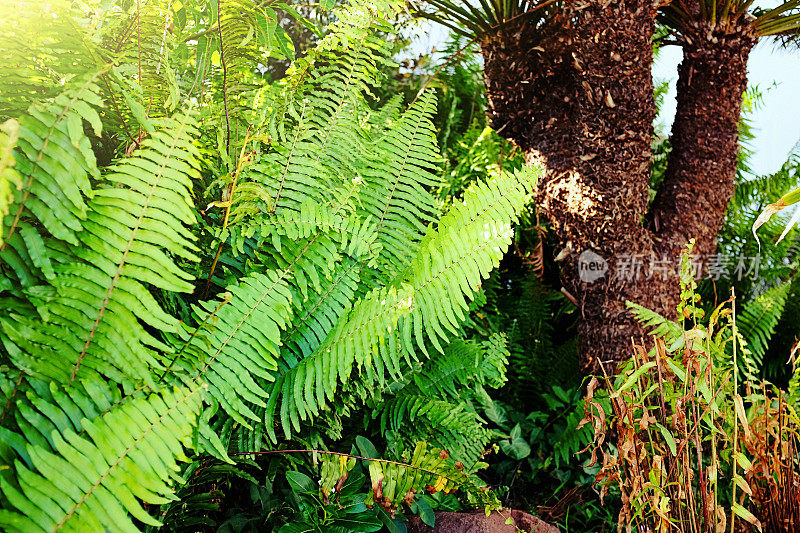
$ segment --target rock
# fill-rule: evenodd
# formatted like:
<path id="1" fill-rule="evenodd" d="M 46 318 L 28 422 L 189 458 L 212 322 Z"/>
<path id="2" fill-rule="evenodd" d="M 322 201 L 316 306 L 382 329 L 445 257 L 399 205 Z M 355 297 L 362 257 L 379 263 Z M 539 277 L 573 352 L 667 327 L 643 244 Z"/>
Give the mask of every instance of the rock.
<path id="1" fill-rule="evenodd" d="M 484 512 L 480 510 L 469 512 L 436 512 L 435 527 L 431 528 L 423 523 L 419 517 L 415 516 L 408 523 L 408 533 L 517 533 L 518 529 L 528 533 L 559 533 L 560 531 L 557 527 L 550 525 L 527 513 L 517 510 L 506 509 L 501 512 L 493 512 L 487 517 Z M 510 516 L 514 521 L 514 525 L 504 523 Z"/>

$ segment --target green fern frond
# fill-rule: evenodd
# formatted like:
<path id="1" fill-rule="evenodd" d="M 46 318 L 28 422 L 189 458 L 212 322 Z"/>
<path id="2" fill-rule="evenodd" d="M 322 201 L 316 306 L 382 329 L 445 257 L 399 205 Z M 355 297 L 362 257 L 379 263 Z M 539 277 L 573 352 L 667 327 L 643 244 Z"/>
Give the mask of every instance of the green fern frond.
<path id="1" fill-rule="evenodd" d="M 76 31 L 74 3 L 67 0 L 56 0 L 32 8 L 25 4 L 7 3 L 9 13 L 13 11 L 13 16 L 4 17 L 5 22 L 0 29 L 0 117 L 0 121 L 21 115 L 34 102 L 54 97 L 63 91 L 62 80 L 84 75 L 96 66 L 85 54 L 86 49 L 80 32 Z"/>
<path id="2" fill-rule="evenodd" d="M 364 211 L 378 221 L 378 242 L 382 244 L 383 250 L 380 263 L 391 271 L 391 265 L 407 265 L 415 253 L 419 242 L 425 234 L 427 225 L 433 220 L 439 209 L 429 189 L 440 185 L 433 163 L 439 161 L 434 128 L 429 118 L 436 109 L 434 92 L 429 91 L 413 104 L 377 145 L 377 149 L 364 171 L 364 186 L 361 193 L 361 199 Z"/>
<path id="3" fill-rule="evenodd" d="M 61 434 L 69 430 L 80 434 L 83 430 L 82 420 L 94 420 L 123 402 L 123 397 L 117 385 L 98 380 L 76 382 L 70 386 L 63 386 L 37 379 L 20 377 L 10 394 L 14 396 L 14 403 L 9 402 L 2 416 L 13 420 L 13 424 L 7 422 L 7 427 L 0 427 L 0 441 L 8 447 L 0 453 L 3 463 L 12 464 L 15 458 L 13 454 L 5 453 L 13 450 L 30 468 L 32 464 L 28 450 L 28 445 L 33 444 L 55 453 L 57 452 L 53 438 L 54 432 Z M 137 397 L 135 393 L 125 397 L 125 401 Z"/>
<path id="4" fill-rule="evenodd" d="M 319 203 L 325 203 L 328 199 L 326 191 L 335 185 L 317 158 L 318 145 L 308 118 L 312 109 L 308 101 L 301 101 L 298 109 L 291 107 L 289 113 L 296 122 L 290 136 L 285 143 L 275 143 L 271 146 L 270 151 L 249 167 L 245 175 L 249 181 L 254 181 L 262 185 L 272 202 L 271 212 L 279 213 L 281 209 L 298 211 L 303 203 L 310 199 Z"/>
<path id="5" fill-rule="evenodd" d="M 308 200 L 299 205 L 298 211 L 285 211 L 281 213 L 256 215 L 219 234 L 220 240 L 230 240 L 233 253 L 245 253 L 245 239 L 255 238 L 254 247 L 261 247 L 265 242 L 273 245 L 277 253 L 281 253 L 284 241 L 295 241 L 311 238 L 320 232 L 331 233 L 334 238 L 340 242 L 341 249 L 353 257 L 359 257 L 374 254 L 379 250 L 376 241 L 374 221 L 368 217 L 364 219 L 356 216 L 349 216 L 340 209 L 342 203 L 337 203 L 334 209 Z"/>
<path id="6" fill-rule="evenodd" d="M 363 30 L 355 34 L 361 36 L 350 47 L 330 49 L 331 43 L 324 39 L 306 61 L 320 63 L 320 67 L 308 70 L 308 78 L 296 93 L 289 91 L 281 97 L 286 102 L 274 104 L 282 110 L 271 115 L 266 126 L 271 138 L 270 149 L 245 171 L 246 180 L 261 184 L 272 203 L 270 212 L 279 213 L 284 209 L 298 210 L 303 202 L 312 199 L 320 203 L 327 203 L 335 199 L 330 193 L 357 178 L 359 158 L 365 150 L 365 139 L 357 122 L 363 97 L 377 81 L 378 73 L 377 65 L 386 61 L 387 45 Z M 345 37 L 334 32 L 331 37 L 336 39 Z M 352 33 L 355 28 L 348 26 L 345 33 Z"/>
<path id="7" fill-rule="evenodd" d="M 516 176 L 504 175 L 485 183 L 476 184 L 465 196 L 464 202 L 453 206 L 436 228 L 431 228 L 420 246 L 417 257 L 406 272 L 393 285 L 373 290 L 353 306 L 353 311 L 341 319 L 315 353 L 304 359 L 276 382 L 271 392 L 265 420 L 268 432 L 277 411 L 285 436 L 300 430 L 300 422 L 318 414 L 336 394 L 338 382 L 348 383 L 354 365 L 361 370 L 361 382 L 385 385 L 385 375 L 399 376 L 402 356 L 408 361 L 416 358 L 417 348 L 427 354 L 428 341 L 441 352 L 440 339 L 447 340 L 458 335 L 458 328 L 467 308 L 466 299 L 473 297 L 481 281 L 499 261 L 512 236 L 511 224 L 527 201 L 526 189 L 535 178 L 533 170 L 526 170 Z M 280 411 L 276 410 L 280 396 Z"/>
<path id="8" fill-rule="evenodd" d="M 263 274 L 253 273 L 236 285 L 228 287 L 228 302 L 219 309 L 216 301 L 203 302 L 196 310 L 199 315 L 214 314 L 213 329 L 201 337 L 184 334 L 187 345 L 182 348 L 182 360 L 176 361 L 177 366 L 189 365 L 189 361 L 195 360 L 196 371 L 189 366 L 186 371 L 208 383 L 209 393 L 237 422 L 249 427 L 247 420 L 256 421 L 261 420 L 245 402 L 266 408 L 267 391 L 255 381 L 272 380 L 272 372 L 278 371 L 278 365 L 281 330 L 285 329 L 287 318 L 292 315 L 291 296 L 286 278 L 287 273 L 280 274 L 272 271 Z"/>
<path id="9" fill-rule="evenodd" d="M 167 350 L 166 346 L 146 331 L 142 323 L 161 331 L 176 330 L 177 320 L 163 312 L 143 283 L 171 291 L 192 292 L 191 276 L 180 269 L 167 254 L 174 254 L 194 261 L 194 236 L 183 227 L 194 222 L 190 192 L 193 180 L 197 177 L 196 148 L 190 143 L 195 131 L 189 114 L 177 119 L 162 119 L 153 122 L 160 126 L 134 155 L 117 163 L 105 174 L 103 186 L 94 191 L 83 222 L 84 229 L 75 235 L 81 245 L 70 248 L 71 256 L 62 258 L 53 267 L 56 277 L 53 281 L 54 290 L 28 291 L 28 297 L 40 301 L 40 320 L 15 316 L 3 321 L 3 328 L 14 348 L 9 348 L 17 365 L 34 373 L 62 382 L 73 381 L 80 371 L 112 377 L 119 382 L 143 379 L 153 385 L 151 372 L 162 367 L 153 348 Z"/>
<path id="10" fill-rule="evenodd" d="M 416 439 L 421 439 L 448 450 L 454 458 L 462 462 L 470 471 L 485 451 L 487 444 L 496 436 L 495 432 L 486 428 L 484 420 L 463 402 L 441 400 L 426 394 L 403 394 L 383 405 L 380 411 L 374 414 L 380 421 L 380 432 L 392 431 L 401 434 L 403 442 L 412 443 Z"/>
<path id="11" fill-rule="evenodd" d="M 15 463 L 13 479 L 5 475 L 0 482 L 0 488 L 9 508 L 0 511 L 0 525 L 15 531 L 57 531 L 64 528 L 71 531 L 99 531 L 109 527 L 119 531 L 138 531 L 128 513 L 143 524 L 160 525 L 142 507 L 138 500 L 151 504 L 163 504 L 172 498 L 177 459 L 185 460 L 183 447 L 191 447 L 192 428 L 201 403 L 201 386 L 194 386 L 132 400 L 94 420 L 82 419 L 82 425 L 86 435 L 82 436 L 69 429 L 51 435 L 58 454 L 36 445 L 28 445 L 27 450 L 32 466 Z"/>
<path id="12" fill-rule="evenodd" d="M 80 231 L 87 212 L 86 199 L 91 190 L 90 178 L 99 178 L 99 173 L 88 137 L 84 135 L 83 121 L 87 120 L 92 125 L 95 135 L 101 135 L 102 125 L 96 109 L 104 106 L 99 96 L 98 78 L 108 69 L 104 69 L 77 80 L 53 100 L 34 104 L 20 120 L 19 137 L 15 154 L 16 168 L 23 182 L 22 187 L 15 195 L 14 202 L 2 226 L 5 241 L 9 240 L 17 230 L 21 220 L 29 219 L 40 224 L 55 237 L 73 244 L 78 244 L 75 234 Z"/>
<path id="13" fill-rule="evenodd" d="M 793 151 L 777 172 L 769 175 L 746 180 L 740 180 L 737 184 L 734 201 L 736 206 L 743 208 L 754 202 L 758 204 L 775 201 L 788 191 L 800 185 L 800 153 Z"/>
<path id="14" fill-rule="evenodd" d="M 294 60 L 294 50 L 291 41 L 277 24 L 277 16 L 274 10 L 263 3 L 251 2 L 244 0 L 221 0 L 217 29 L 222 42 L 221 51 L 225 58 L 229 87 L 233 91 L 242 90 L 237 85 L 252 83 L 252 75 L 255 71 L 255 66 L 264 60 L 263 52 L 271 53 L 273 49 L 279 49 L 287 59 Z"/>
<path id="15" fill-rule="evenodd" d="M 287 331 L 285 345 L 300 359 L 306 357 L 313 353 L 354 301 L 358 290 L 359 270 L 357 261 L 351 258 L 345 258 L 332 274 L 331 279 L 322 281 L 321 290 L 302 303 L 292 327 Z"/>
<path id="16" fill-rule="evenodd" d="M 751 357 L 757 368 L 763 364 L 764 355 L 768 347 L 769 340 L 772 335 L 785 307 L 791 287 L 791 282 L 784 282 L 769 289 L 756 298 L 748 302 L 738 314 L 736 318 L 737 327 L 745 341 Z"/>
<path id="17" fill-rule="evenodd" d="M 183 366 L 190 359 L 195 361 L 201 377 L 209 382 L 210 393 L 236 422 L 251 428 L 251 421 L 260 421 L 269 396 L 264 387 L 280 387 L 274 376 L 295 365 L 304 352 L 317 347 L 329 330 L 320 327 L 340 316 L 349 304 L 359 272 L 356 261 L 369 261 L 374 254 L 374 223 L 352 217 L 345 218 L 305 204 L 300 213 L 288 211 L 280 215 L 267 215 L 254 223 L 258 231 L 264 230 L 258 241 L 263 242 L 266 235 L 272 235 L 259 264 L 269 269 L 264 273 L 252 273 L 240 283 L 227 288 L 229 302 L 217 311 L 217 302 L 205 302 L 196 310 L 199 317 L 214 312 L 213 330 L 202 337 L 190 339 L 178 364 Z M 187 370 L 192 377 L 199 376 L 192 370 Z M 231 393 L 231 383 L 238 394 Z M 301 352 L 291 353 L 296 346 Z M 259 424 L 255 430 L 264 431 Z"/>
<path id="18" fill-rule="evenodd" d="M 507 173 L 482 183 L 477 183 L 465 191 L 463 201 L 454 203 L 435 228 L 431 227 L 421 243 L 416 256 L 410 265 L 407 280 L 414 290 L 413 310 L 410 319 L 403 322 L 401 332 L 405 349 L 413 354 L 412 335 L 421 351 L 427 355 L 426 342 L 430 341 L 437 351 L 443 351 L 438 339 L 445 340 L 458 334 L 458 326 L 468 310 L 467 299 L 472 299 L 483 281 L 500 261 L 513 236 L 512 224 L 516 221 L 528 199 L 528 192 L 538 178 L 539 168 L 527 167 L 513 175 Z"/>
<path id="19" fill-rule="evenodd" d="M 497 334 L 481 344 L 471 341 L 453 340 L 442 354 L 435 354 L 404 383 L 400 382 L 389 387 L 392 396 L 378 406 L 372 418 L 379 418 L 381 431 L 389 430 L 400 434 L 410 445 L 417 439 L 423 439 L 450 451 L 452 455 L 470 468 L 476 463 L 495 434 L 486 428 L 483 420 L 475 411 L 471 404 L 482 402 L 481 395 L 485 395 L 484 387 L 497 388 L 505 382 L 505 368 L 508 358 L 505 336 Z"/>
<path id="20" fill-rule="evenodd" d="M 19 128 L 19 124 L 15 119 L 10 119 L 0 125 L 0 246 L 2 246 L 4 233 L 3 227 L 1 223 L 5 217 L 9 212 L 9 208 L 13 201 L 14 197 L 14 191 L 22 189 L 22 181 L 20 175 L 14 168 L 15 161 L 13 152 L 18 140 Z"/>
<path id="21" fill-rule="evenodd" d="M 97 51 L 106 61 L 117 64 L 117 72 L 124 79 L 123 86 L 138 86 L 141 90 L 139 101 L 150 117 L 161 117 L 176 107 L 179 102 L 179 91 L 170 58 L 175 42 L 173 27 L 174 23 L 174 12 L 170 3 L 164 0 L 140 0 L 140 2 L 129 4 L 124 3 L 110 6 L 110 10 L 115 16 L 109 26 L 100 30 L 95 38 Z M 114 94 L 106 94 L 109 99 L 113 98 Z"/>
<path id="22" fill-rule="evenodd" d="M 650 334 L 661 338 L 669 345 L 680 339 L 684 331 L 681 325 L 667 319 L 655 312 L 632 302 L 627 302 L 627 306 L 631 311 L 634 316 L 643 326 L 651 328 Z"/>
<path id="23" fill-rule="evenodd" d="M 413 374 L 414 388 L 418 391 L 444 398 L 458 399 L 464 396 L 464 391 L 483 385 L 493 388 L 499 388 L 505 381 L 505 369 L 509 355 L 506 346 L 505 335 L 495 334 L 483 343 L 457 339 L 450 342 L 442 354 L 437 354 L 427 361 L 420 370 Z"/>

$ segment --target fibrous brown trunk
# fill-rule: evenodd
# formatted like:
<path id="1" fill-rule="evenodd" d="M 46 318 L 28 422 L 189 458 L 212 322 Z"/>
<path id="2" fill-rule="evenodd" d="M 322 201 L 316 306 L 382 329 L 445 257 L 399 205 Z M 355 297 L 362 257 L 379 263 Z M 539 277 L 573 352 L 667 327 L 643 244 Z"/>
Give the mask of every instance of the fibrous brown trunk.
<path id="1" fill-rule="evenodd" d="M 657 201 L 658 217 L 647 217 L 655 108 L 651 70 L 656 3 L 638 0 L 611 2 L 591 1 L 567 3 L 563 14 L 536 25 L 526 25 L 524 18 L 485 38 L 482 43 L 490 116 L 494 129 L 523 148 L 529 161 L 542 164 L 545 170 L 535 192 L 538 210 L 547 216 L 560 242 L 563 286 L 578 300 L 582 319 L 579 331 L 583 372 L 599 373 L 601 362 L 611 372 L 616 362 L 629 358 L 631 341 L 644 333 L 625 306 L 628 300 L 672 317 L 678 302 L 677 255 L 690 237 L 697 237 L 700 251 L 711 249 L 731 193 L 736 159 L 736 134 L 746 67 L 746 53 L 735 55 L 735 42 L 717 59 L 695 39 L 696 49 L 686 48 L 693 66 L 682 67 L 678 112 L 670 171 Z M 697 105 L 706 110 L 698 127 L 683 124 L 698 112 Z M 697 180 L 694 173 L 712 160 L 714 171 Z M 740 62 L 724 72 L 722 62 L 735 56 Z M 592 263 L 608 268 L 602 276 L 589 269 Z M 700 85 L 714 96 L 691 96 Z M 707 192 L 723 182 L 721 191 Z M 657 273 L 649 268 L 659 260 Z M 704 68 L 704 75 L 689 72 Z"/>
<path id="2" fill-rule="evenodd" d="M 681 244 L 693 237 L 698 241 L 693 253 L 707 255 L 715 253 L 715 238 L 721 228 L 727 207 L 734 193 L 738 146 L 738 131 L 743 95 L 746 89 L 747 60 L 756 39 L 745 25 L 714 28 L 704 23 L 692 28 L 687 28 L 681 37 L 684 56 L 680 66 L 677 88 L 677 107 L 671 135 L 672 150 L 669 156 L 667 169 L 651 211 L 652 228 L 667 247 Z"/>

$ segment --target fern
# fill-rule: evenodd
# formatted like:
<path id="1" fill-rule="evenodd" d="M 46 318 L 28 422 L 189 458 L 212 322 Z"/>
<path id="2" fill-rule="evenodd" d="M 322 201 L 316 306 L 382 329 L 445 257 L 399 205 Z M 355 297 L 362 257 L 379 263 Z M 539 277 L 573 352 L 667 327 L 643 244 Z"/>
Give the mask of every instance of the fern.
<path id="1" fill-rule="evenodd" d="M 153 385 L 152 371 L 162 368 L 154 349 L 167 350 L 166 346 L 147 332 L 142 323 L 163 331 L 175 330 L 177 321 L 162 311 L 142 283 L 148 283 L 165 290 L 192 292 L 191 277 L 176 266 L 164 251 L 193 259 L 193 237 L 182 225 L 194 222 L 189 193 L 192 178 L 196 176 L 196 150 L 191 143 L 193 128 L 189 114 L 177 119 L 162 119 L 136 155 L 115 165 L 105 175 L 104 187 L 94 190 L 80 232 L 76 234 L 76 244 L 51 267 L 56 278 L 51 289 L 31 292 L 31 299 L 43 302 L 38 306 L 41 320 L 13 315 L 1 323 L 8 340 L 6 347 L 19 366 L 39 375 L 62 382 L 74 381 L 80 371 L 111 377 L 118 382 L 142 379 Z"/>
<path id="2" fill-rule="evenodd" d="M 650 334 L 662 338 L 669 346 L 680 339 L 684 331 L 681 325 L 667 319 L 656 312 L 652 311 L 632 302 L 627 302 L 627 306 L 631 311 L 636 319 L 643 325 L 652 328 Z"/>
<path id="3" fill-rule="evenodd" d="M 63 90 L 61 80 L 84 74 L 93 68 L 81 54 L 83 46 L 73 18 L 72 3 L 65 0 L 58 0 L 32 9 L 17 5 L 8 8 L 14 11 L 14 16 L 6 17 L 6 22 L 0 30 L 0 116 L 3 120 L 24 113 L 30 103 L 53 97 Z"/>
<path id="4" fill-rule="evenodd" d="M 85 437 L 69 429 L 52 434 L 56 454 L 39 446 L 28 446 L 29 465 L 15 465 L 17 486 L 4 478 L 0 484 L 4 497 L 17 511 L 0 511 L 0 523 L 9 530 L 56 531 L 66 527 L 71 530 L 101 530 L 108 526 L 120 531 L 138 531 L 127 513 L 146 524 L 158 525 L 157 521 L 142 509 L 136 498 L 149 503 L 165 503 L 172 494 L 173 473 L 176 469 L 173 457 L 183 457 L 182 448 L 191 445 L 192 421 L 199 407 L 201 388 L 195 387 L 133 400 L 99 418 L 82 421 Z"/>
<path id="5" fill-rule="evenodd" d="M 429 117 L 435 105 L 433 92 L 428 92 L 410 108 L 382 139 L 374 156 L 364 173 L 366 186 L 362 194 L 363 209 L 378 221 L 378 240 L 383 246 L 381 265 L 386 270 L 388 265 L 407 263 L 411 258 L 428 224 L 437 212 L 437 208 L 429 189 L 440 185 L 431 163 L 438 160 L 433 127 Z"/>
<path id="6" fill-rule="evenodd" d="M 464 464 L 470 472 L 484 452 L 487 443 L 498 435 L 485 427 L 485 422 L 476 411 L 476 404 L 482 404 L 487 393 L 483 387 L 498 388 L 505 382 L 505 367 L 508 357 L 503 335 L 497 335 L 481 345 L 474 342 L 454 341 L 449 344 L 443 354 L 436 354 L 404 381 L 390 385 L 386 390 L 391 396 L 378 405 L 372 416 L 379 419 L 381 432 L 390 431 L 398 433 L 408 445 L 413 445 L 416 440 L 421 438 L 449 451 L 452 456 Z"/>
<path id="7" fill-rule="evenodd" d="M 737 327 L 746 341 L 746 345 L 753 362 L 759 367 L 763 365 L 764 355 L 768 347 L 769 340 L 772 335 L 785 307 L 791 285 L 790 283 L 782 283 L 769 289 L 756 298 L 746 303 L 737 317 Z"/>
<path id="8" fill-rule="evenodd" d="M 279 412 L 284 433 L 287 438 L 300 428 L 300 421 L 318 413 L 334 396 L 339 382 L 347 383 L 354 365 L 362 370 L 362 379 L 385 385 L 385 374 L 398 375 L 402 356 L 411 361 L 418 349 L 427 354 L 428 342 L 441 351 L 440 340 L 447 340 L 458 333 L 458 326 L 467 308 L 466 299 L 474 296 L 481 280 L 500 259 L 511 238 L 509 221 L 514 219 L 526 200 L 527 174 L 516 176 L 503 176 L 484 184 L 478 184 L 469 191 L 463 204 L 455 205 L 435 229 L 429 231 L 407 273 L 396 280 L 392 286 L 373 290 L 354 306 L 352 311 L 342 319 L 315 353 L 303 360 L 278 382 L 271 392 L 271 398 L 281 397 L 280 411 L 275 407 L 268 408 L 266 421 L 269 427 L 275 412 Z M 444 247 L 444 242 L 457 245 Z"/>
<path id="9" fill-rule="evenodd" d="M 22 187 L 22 182 L 19 173 L 13 168 L 15 163 L 13 151 L 18 139 L 19 123 L 13 119 L 9 119 L 0 126 L 0 222 L 9 212 L 9 206 L 13 203 L 14 195 L 14 190 L 20 190 Z M 0 223 L 0 247 L 3 243 L 3 227 Z"/>
<path id="10" fill-rule="evenodd" d="M 266 48 L 276 34 L 270 6 L 230 1 L 219 14 L 200 12 L 188 23 L 186 5 L 176 11 L 158 2 L 108 4 L 109 24 L 72 20 L 81 37 L 74 54 L 84 69 L 35 103 L 15 122 L 6 123 L 0 143 L 0 210 L 4 213 L 0 262 L 3 274 L 0 327 L 3 413 L 0 417 L 0 458 L 3 464 L 0 522 L 10 530 L 124 530 L 159 525 L 149 506 L 159 506 L 169 519 L 177 517 L 174 484 L 185 485 L 176 463 L 193 447 L 195 465 L 212 455 L 230 465 L 235 458 L 283 443 L 276 432 L 323 448 L 342 432 L 343 421 L 367 405 L 385 412 L 385 428 L 410 444 L 424 435 L 473 466 L 494 434 L 486 428 L 474 405 L 485 400 L 484 388 L 503 383 L 508 352 L 499 338 L 482 347 L 460 341 L 471 302 L 512 241 L 512 225 L 526 204 L 537 170 L 527 169 L 474 184 L 444 215 L 435 197 L 439 159 L 431 117 L 437 108 L 433 93 L 424 93 L 402 113 L 399 98 L 376 110 L 371 96 L 392 49 L 379 35 L 397 5 L 346 4 L 317 48 L 295 62 L 286 79 L 254 92 L 223 84 L 224 101 L 241 107 L 233 119 L 254 121 L 244 137 L 219 127 L 219 106 L 176 112 L 182 98 L 204 102 L 192 86 L 230 74 L 236 83 L 256 78 L 234 62 L 208 74 L 208 50 L 200 41 L 222 31 L 221 52 L 232 60 Z M 381 471 L 398 486 L 420 486 L 413 472 L 394 465 Z M 471 486 L 472 476 L 453 466 L 460 481 L 428 479 L 437 489 Z M 205 186 L 208 197 L 222 192 L 198 221 L 193 197 Z M 423 444 L 409 459 L 440 476 Z M 393 510 L 406 493 L 393 493 L 387 483 L 382 502 Z M 195 276 L 207 272 L 209 298 L 197 290 Z M 163 25 L 176 23 L 179 31 L 158 37 Z M 187 66 L 186 49 L 195 45 L 194 65 Z M 119 51 L 118 64 L 104 63 L 114 49 Z M 17 102 L 2 109 L 22 109 Z"/>
<path id="11" fill-rule="evenodd" d="M 141 88 L 140 103 L 149 116 L 160 116 L 173 110 L 179 102 L 179 92 L 172 65 L 169 58 L 175 44 L 174 33 L 171 29 L 175 22 L 173 12 L 168 2 L 161 0 L 140 0 L 139 2 L 110 8 L 115 16 L 108 28 L 104 28 L 93 37 L 97 42 L 98 53 L 107 61 L 114 61 L 119 65 L 118 72 L 124 80 Z"/>
<path id="12" fill-rule="evenodd" d="M 87 208 L 85 198 L 91 189 L 90 178 L 100 177 L 89 140 L 83 133 L 83 119 L 89 120 L 96 135 L 100 135 L 102 126 L 96 108 L 103 105 L 98 96 L 97 78 L 106 68 L 77 80 L 51 101 L 34 104 L 20 121 L 19 138 L 15 152 L 16 168 L 22 180 L 22 188 L 15 194 L 14 205 L 3 224 L 5 249 L 21 224 L 30 219 L 43 225 L 54 237 L 73 244 L 78 244 L 75 234 L 82 229 L 81 221 L 86 217 Z"/>

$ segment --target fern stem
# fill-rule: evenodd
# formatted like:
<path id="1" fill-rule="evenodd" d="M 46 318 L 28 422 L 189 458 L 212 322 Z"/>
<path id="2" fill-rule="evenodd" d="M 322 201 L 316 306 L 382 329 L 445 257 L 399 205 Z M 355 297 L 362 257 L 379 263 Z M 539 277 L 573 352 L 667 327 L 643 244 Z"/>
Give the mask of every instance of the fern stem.
<path id="1" fill-rule="evenodd" d="M 221 0 L 217 0 L 217 10 L 218 22 L 217 26 L 220 42 L 220 57 L 222 68 L 223 77 L 222 80 L 222 96 L 225 113 L 226 123 L 226 155 L 230 156 L 230 120 L 227 97 L 227 68 L 224 50 L 224 44 L 221 19 Z"/>
<path id="2" fill-rule="evenodd" d="M 239 176 L 244 164 L 245 159 L 244 154 L 249 141 L 250 127 L 249 125 L 244 140 L 231 185 L 230 194 L 225 210 L 225 214 L 223 219 L 222 232 L 226 229 L 229 221 L 230 208 L 233 202 L 233 197 Z M 219 259 L 224 242 L 220 242 L 213 262 L 209 273 L 204 291 L 203 298 L 207 295 L 215 269 Z"/>

